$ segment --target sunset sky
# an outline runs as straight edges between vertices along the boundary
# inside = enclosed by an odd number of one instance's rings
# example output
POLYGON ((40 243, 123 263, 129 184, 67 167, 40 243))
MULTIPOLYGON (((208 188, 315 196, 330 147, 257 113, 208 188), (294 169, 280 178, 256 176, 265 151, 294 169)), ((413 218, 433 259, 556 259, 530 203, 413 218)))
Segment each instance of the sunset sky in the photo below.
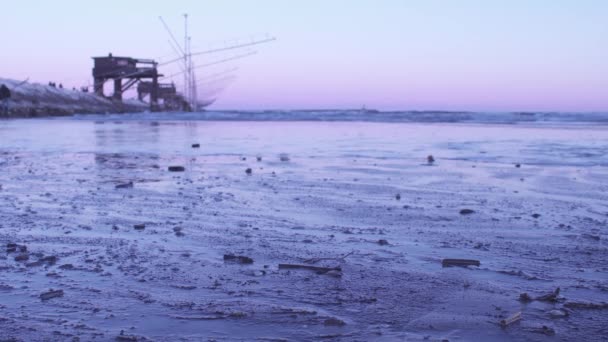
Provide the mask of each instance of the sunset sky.
MULTIPOLYGON (((378 0, 313 0, 119 1, 23 0, 2 2, 0 17, 3 28, 0 50, 0 77, 46 83, 52 80, 70 87, 91 84, 92 56, 108 54, 167 60, 174 57, 168 36, 157 16, 162 15, 180 41, 183 36, 183 13, 189 13, 193 50, 198 51, 229 44, 233 40, 268 34, 278 37, 277 41, 256 47, 256 56, 201 70, 199 78, 235 67, 236 80, 221 93, 214 109, 234 109, 358 108, 365 105, 369 108, 386 109, 510 111, 529 110, 551 111, 608 111, 608 1, 598 0, 378 0)), ((197 63, 202 64, 231 56, 239 51, 197 58, 197 63)), ((178 70, 175 65, 160 70, 167 75, 178 70)), ((181 87, 181 76, 173 80, 181 87)))

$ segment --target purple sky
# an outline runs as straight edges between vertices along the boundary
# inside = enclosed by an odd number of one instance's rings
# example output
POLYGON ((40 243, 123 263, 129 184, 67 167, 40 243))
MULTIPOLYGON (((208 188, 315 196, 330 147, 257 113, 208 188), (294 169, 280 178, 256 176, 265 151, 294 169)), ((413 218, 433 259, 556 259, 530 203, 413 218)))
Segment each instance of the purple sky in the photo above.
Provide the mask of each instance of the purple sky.
MULTIPOLYGON (((8 34, 1 39, 0 77, 23 79, 44 83, 53 80, 70 87, 91 84, 91 56, 108 54, 170 59, 173 53, 158 16, 162 14, 181 40, 183 33, 182 13, 190 13, 194 51, 219 46, 230 40, 268 33, 279 38, 276 42, 256 48, 257 54, 249 58, 202 70, 198 78, 235 67, 237 79, 222 92, 214 108, 260 109, 337 108, 423 109, 511 111, 522 110, 608 111, 608 0, 515 0, 505 1, 473 0, 448 1, 436 0, 351 0, 179 1, 41 1, 25 0, 2 3, 0 21, 8 34)), ((227 57, 231 54, 221 54, 197 59, 200 64, 227 57)), ((160 71, 170 75, 177 70, 177 66, 170 66, 160 71)))

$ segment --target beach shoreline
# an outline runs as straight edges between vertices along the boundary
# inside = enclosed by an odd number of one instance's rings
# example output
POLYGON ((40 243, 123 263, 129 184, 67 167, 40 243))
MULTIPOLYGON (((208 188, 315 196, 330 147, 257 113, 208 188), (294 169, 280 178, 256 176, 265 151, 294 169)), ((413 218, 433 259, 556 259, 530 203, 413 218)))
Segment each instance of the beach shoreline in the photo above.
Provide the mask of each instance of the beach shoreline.
POLYGON ((160 341, 212 339, 234 341, 257 339, 294 340, 410 340, 414 341, 601 340, 608 324, 607 238, 608 131, 586 124, 556 127, 499 125, 432 123, 281 122, 201 121, 178 120, 161 112, 161 119, 120 120, 119 116, 44 120, 11 120, 0 122, 0 248, 7 250, 0 257, 0 339, 35 340, 51 339, 148 340, 160 341), (479 259, 480 266, 442 267, 443 259, 479 259), (521 320, 502 328, 500 322, 520 311, 521 320), (184 172, 169 172, 169 166, 183 166, 184 172), (560 288, 555 300, 542 299, 560 288), (427 163, 427 155, 434 155, 435 163, 427 163), (525 292, 533 301, 519 300, 525 292))

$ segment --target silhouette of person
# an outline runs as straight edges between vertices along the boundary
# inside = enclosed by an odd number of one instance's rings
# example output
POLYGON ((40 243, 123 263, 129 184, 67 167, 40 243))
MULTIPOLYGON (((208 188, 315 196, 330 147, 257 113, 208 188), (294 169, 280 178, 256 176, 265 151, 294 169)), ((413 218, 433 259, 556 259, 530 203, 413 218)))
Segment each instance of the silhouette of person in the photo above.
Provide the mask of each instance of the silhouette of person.
POLYGON ((1 113, 4 115, 8 116, 9 114, 9 103, 11 96, 11 92, 9 88, 4 84, 0 85, 0 101, 2 105, 1 106, 1 113))

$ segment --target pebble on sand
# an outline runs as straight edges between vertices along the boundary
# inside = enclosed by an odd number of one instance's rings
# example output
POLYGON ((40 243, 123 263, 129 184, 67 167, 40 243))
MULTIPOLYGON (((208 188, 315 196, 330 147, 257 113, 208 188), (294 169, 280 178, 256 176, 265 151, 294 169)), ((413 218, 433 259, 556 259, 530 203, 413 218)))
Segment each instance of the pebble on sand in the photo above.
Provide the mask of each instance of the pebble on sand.
POLYGON ((181 237, 185 235, 183 232, 183 231, 182 227, 174 227, 173 230, 176 236, 181 237))
POLYGON ((564 310, 558 309, 553 309, 555 310, 550 310, 548 313, 549 316, 553 318, 561 318, 566 317, 568 316, 568 312, 564 310))
POLYGON ((52 289, 48 291, 41 294, 39 295, 40 299, 44 301, 49 300, 53 298, 59 297, 63 297, 64 293, 64 291, 62 290, 52 290, 52 289))
POLYGON ((132 188, 134 187, 134 183, 133 182, 129 182, 127 183, 119 184, 114 187, 117 189, 123 189, 132 188))
POLYGON ((14 260, 18 262, 25 261, 29 260, 29 254, 27 253, 23 253, 16 256, 15 256, 14 260))
POLYGON ((329 326, 343 326, 347 324, 343 321, 337 318, 329 318, 324 321, 324 325, 329 326))

